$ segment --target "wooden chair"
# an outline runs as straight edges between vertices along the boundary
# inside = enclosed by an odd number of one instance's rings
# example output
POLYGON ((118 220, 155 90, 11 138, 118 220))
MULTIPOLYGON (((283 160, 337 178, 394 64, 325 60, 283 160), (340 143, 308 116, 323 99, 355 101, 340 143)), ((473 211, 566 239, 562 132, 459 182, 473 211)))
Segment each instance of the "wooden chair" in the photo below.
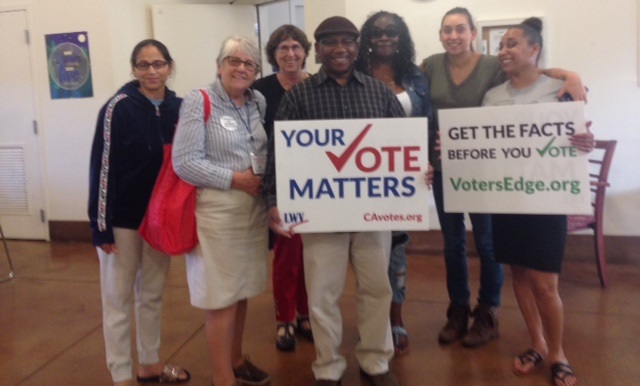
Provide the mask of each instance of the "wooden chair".
POLYGON ((0 282, 3 282, 11 279, 14 275, 14 271, 12 262, 8 247, 1 225, 0 226, 0 236, 2 239, 2 241, 6 255, 9 267, 9 273, 4 276, 0 277, 0 282))
POLYGON ((606 188, 610 185, 608 181, 608 177, 612 160, 617 142, 616 140, 596 140, 594 151, 591 153, 589 161, 590 165, 590 175, 592 198, 592 204, 594 211, 593 215, 568 215, 568 232, 591 228, 594 232, 594 241, 595 259, 598 271, 601 286, 606 288, 607 284, 606 264, 603 227, 603 217, 606 188))

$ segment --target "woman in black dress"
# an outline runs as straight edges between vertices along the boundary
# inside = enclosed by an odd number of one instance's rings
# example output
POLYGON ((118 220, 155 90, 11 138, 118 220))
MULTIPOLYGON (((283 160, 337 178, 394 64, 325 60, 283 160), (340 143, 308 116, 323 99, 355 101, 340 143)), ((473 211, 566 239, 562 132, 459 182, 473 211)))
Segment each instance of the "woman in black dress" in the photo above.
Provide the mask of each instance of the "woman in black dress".
MULTIPOLYGON (((492 216, 495 254, 497 261, 510 265, 512 274, 513 286, 517 301, 531 337, 531 345, 529 349, 514 358, 513 371, 518 375, 526 375, 535 370, 545 358, 549 361, 555 386, 572 386, 577 384, 577 379, 569 364, 562 347, 563 325, 563 304, 558 292, 558 283, 565 246, 567 230, 567 215, 495 214, 492 216)), ((503 69, 509 78, 507 82, 488 91, 485 95, 483 105, 527 104, 559 101, 556 96, 562 85, 562 81, 549 78, 540 73, 537 63, 542 46, 541 30, 543 22, 537 18, 531 18, 507 30, 501 39, 499 56, 503 69)), ((593 135, 588 132, 574 135, 570 139, 573 146, 582 151, 590 152, 594 145, 593 135)))

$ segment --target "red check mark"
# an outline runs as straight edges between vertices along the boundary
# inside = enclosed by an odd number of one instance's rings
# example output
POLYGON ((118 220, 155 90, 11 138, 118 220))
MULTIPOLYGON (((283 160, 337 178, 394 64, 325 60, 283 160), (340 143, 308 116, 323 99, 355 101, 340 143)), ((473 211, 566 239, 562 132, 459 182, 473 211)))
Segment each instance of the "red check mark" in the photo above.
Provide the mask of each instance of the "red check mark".
POLYGON ((372 124, 368 124, 363 130, 347 148, 342 155, 338 156, 329 151, 325 152, 333 164, 336 169, 340 172, 348 160, 355 151, 360 143, 371 128, 372 124))
POLYGON ((304 221, 296 223, 293 224, 289 226, 289 229, 293 229, 293 228, 298 226, 301 225, 302 225, 309 222, 309 220, 304 220, 304 221))

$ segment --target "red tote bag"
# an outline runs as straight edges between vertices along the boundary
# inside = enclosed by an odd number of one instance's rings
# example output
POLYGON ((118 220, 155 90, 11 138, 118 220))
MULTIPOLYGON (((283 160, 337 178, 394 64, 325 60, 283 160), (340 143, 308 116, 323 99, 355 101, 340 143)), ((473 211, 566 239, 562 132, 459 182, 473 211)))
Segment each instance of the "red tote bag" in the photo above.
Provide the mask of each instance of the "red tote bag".
MULTIPOLYGON (((139 229, 142 238, 155 249, 164 253, 172 255, 178 255, 188 252, 194 248, 198 242, 195 217, 196 195, 197 188, 179 178, 174 170, 172 160, 172 145, 167 143, 164 147, 164 156, 162 165, 155 184, 145 216, 139 229)), ((204 122, 207 123, 211 113, 211 106, 209 97, 205 90, 200 89, 204 99, 204 122)))

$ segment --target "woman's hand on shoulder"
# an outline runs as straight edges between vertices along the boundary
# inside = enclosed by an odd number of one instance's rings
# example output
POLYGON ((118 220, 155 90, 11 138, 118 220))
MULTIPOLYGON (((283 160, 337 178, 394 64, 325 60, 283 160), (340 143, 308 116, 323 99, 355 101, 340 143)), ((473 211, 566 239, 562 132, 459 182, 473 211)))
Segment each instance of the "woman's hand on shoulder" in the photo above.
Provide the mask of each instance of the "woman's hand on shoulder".
POLYGON ((577 73, 571 72, 567 72, 564 83, 557 95, 558 99, 561 99, 564 95, 568 93, 572 97, 573 101, 582 101, 587 102, 587 90, 582 81, 581 77, 577 73))
POLYGON ((262 183, 262 179, 259 175, 254 174, 251 168, 241 172, 234 172, 232 181, 231 185, 231 189, 236 189, 241 190, 254 197, 261 193, 261 189, 262 183))

